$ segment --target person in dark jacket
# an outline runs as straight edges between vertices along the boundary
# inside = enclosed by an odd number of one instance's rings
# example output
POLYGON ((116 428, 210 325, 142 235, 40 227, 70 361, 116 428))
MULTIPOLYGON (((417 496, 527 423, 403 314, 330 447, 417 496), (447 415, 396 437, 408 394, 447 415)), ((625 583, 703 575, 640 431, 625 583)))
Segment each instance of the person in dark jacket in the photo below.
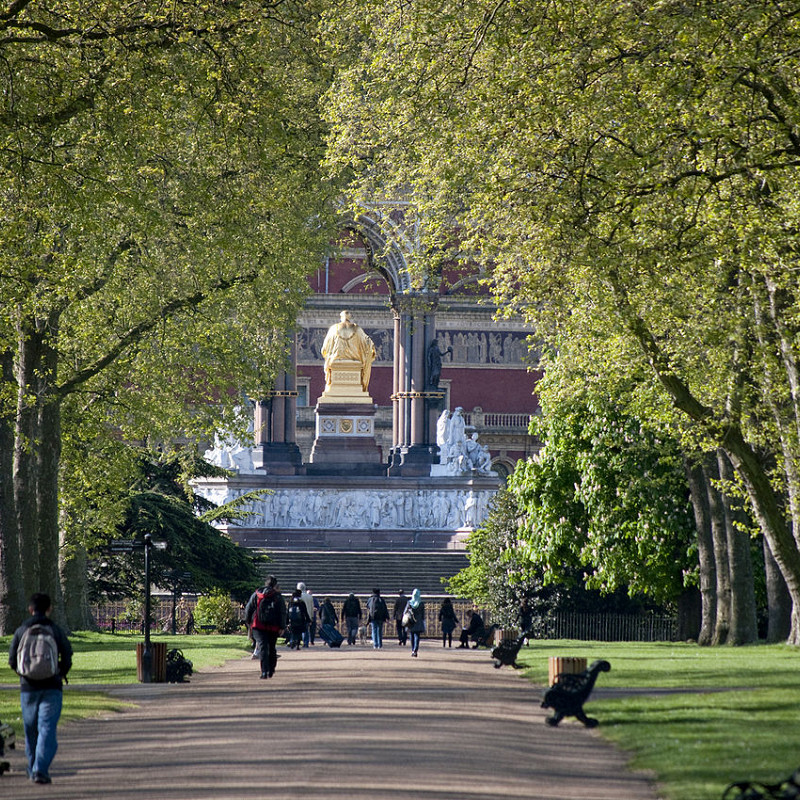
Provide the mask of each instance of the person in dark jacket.
POLYGON ((384 599, 381 597, 379 588, 374 588, 371 597, 367 600, 368 620, 371 626, 373 649, 382 649, 382 640, 383 626, 388 617, 388 608, 384 599))
POLYGON ((469 648, 469 643, 470 639, 475 640, 484 632, 485 628, 483 620, 478 611, 477 606, 473 606, 469 623, 467 627, 462 629, 460 637, 460 643, 459 648, 469 648))
POLYGON ((277 580, 274 575, 269 575, 265 587, 252 594, 245 607, 245 621, 251 631, 252 637, 256 645, 256 652, 260 658, 261 674, 262 679, 271 678, 274 674, 277 662, 277 640, 285 626, 285 602, 279 591, 277 580), (271 624, 264 624, 259 619, 258 611, 259 603, 276 603, 281 617, 271 624))
POLYGON ((359 625, 362 614, 362 610, 360 602, 352 592, 345 601, 342 608, 341 615, 341 619, 345 622, 347 630, 347 640, 349 645, 355 645, 358 634, 359 625))
POLYGON ((57 726, 61 713, 63 697, 63 684, 72 664, 72 649, 65 633, 49 617, 52 602, 46 593, 34 593, 29 602, 30 617, 15 632, 9 649, 9 664, 13 670, 18 671, 18 657, 22 638, 26 631, 35 625, 50 626, 58 653, 57 673, 52 677, 35 680, 20 675, 20 687, 22 718, 24 727, 28 777, 35 783, 44 784, 51 783, 49 771, 57 750, 57 726))
POLYGON ((403 615, 408 602, 408 598, 404 593, 405 590, 401 589, 397 599, 394 604, 393 613, 393 617, 396 623, 396 628, 399 646, 405 646, 408 636, 408 631, 402 623, 403 615))
POLYGON ((320 621, 321 627, 328 625, 335 629, 337 625, 337 618, 336 611, 329 597, 325 597, 323 602, 319 609, 320 621))
POLYGON ((425 605, 421 598, 421 594, 419 589, 415 588, 405 610, 410 611, 413 616, 413 620, 408 627, 411 643, 411 657, 418 657, 421 633, 425 632, 425 605))
POLYGON ((311 620, 307 610, 307 606, 302 596, 301 590, 294 590, 288 610, 288 627, 290 632, 289 649, 299 649, 302 644, 304 635, 308 630, 311 620))
POLYGON ((441 624, 443 647, 447 646, 452 647, 452 633, 456 627, 457 621, 454 607, 450 598, 445 598, 440 608, 438 617, 441 624))

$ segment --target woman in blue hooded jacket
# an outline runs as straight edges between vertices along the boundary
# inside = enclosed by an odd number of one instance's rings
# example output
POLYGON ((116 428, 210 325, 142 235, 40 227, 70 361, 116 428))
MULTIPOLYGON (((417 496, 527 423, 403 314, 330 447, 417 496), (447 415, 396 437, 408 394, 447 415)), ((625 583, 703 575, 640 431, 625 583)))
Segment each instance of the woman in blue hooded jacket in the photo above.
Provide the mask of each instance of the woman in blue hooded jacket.
POLYGON ((420 590, 415 588, 405 610, 404 615, 409 611, 412 616, 412 620, 407 626, 410 634, 411 646, 411 656, 417 658, 420 640, 420 634, 425 631, 425 605, 421 598, 420 590))

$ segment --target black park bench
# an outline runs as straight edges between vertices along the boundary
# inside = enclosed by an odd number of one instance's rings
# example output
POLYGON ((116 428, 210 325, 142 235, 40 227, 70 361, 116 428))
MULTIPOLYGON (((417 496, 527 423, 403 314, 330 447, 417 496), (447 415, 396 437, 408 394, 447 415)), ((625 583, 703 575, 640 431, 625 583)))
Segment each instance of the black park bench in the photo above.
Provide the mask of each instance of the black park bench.
POLYGON ((773 784, 768 784, 751 781, 731 783, 722 794, 722 800, 798 800, 800 796, 800 769, 797 769, 794 773, 784 780, 773 784))
POLYGON ((521 667, 516 663, 517 656, 526 639, 531 635, 531 629, 521 632, 521 635, 515 639, 504 640, 494 647, 491 653, 491 657, 495 660, 494 666, 498 669, 505 665, 518 669, 521 667))
POLYGON ((8 761, 2 760, 6 749, 15 749, 15 732, 11 725, 0 722, 0 776, 5 772, 10 771, 10 765, 8 761))
POLYGON ((487 647, 492 646, 495 633, 499 626, 493 623, 490 627, 485 627, 480 631, 474 634, 472 638, 475 644, 475 647, 487 647))
POLYGON ((588 728, 592 728, 598 726, 598 720, 587 717, 583 710, 583 705, 589 698, 599 673, 610 671, 610 663, 604 660, 596 660, 586 671, 575 674, 560 674, 556 676, 554 684, 545 692, 542 707, 553 709, 554 713, 545 720, 548 725, 554 727, 566 716, 574 716, 588 728))

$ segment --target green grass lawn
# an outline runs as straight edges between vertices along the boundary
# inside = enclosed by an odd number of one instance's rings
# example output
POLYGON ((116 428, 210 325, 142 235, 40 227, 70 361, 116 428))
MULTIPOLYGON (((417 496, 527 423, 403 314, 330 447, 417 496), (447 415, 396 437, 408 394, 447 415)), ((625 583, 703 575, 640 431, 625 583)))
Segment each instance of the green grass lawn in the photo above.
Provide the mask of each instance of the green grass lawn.
MULTIPOLYGON (((69 675, 69 697, 65 701, 61 719, 74 719, 116 711, 129 705, 98 691, 84 689, 85 685, 135 683, 137 679, 136 666, 136 644, 143 641, 142 635, 79 632, 69 635, 74 651, 72 670, 69 675)), ((185 636, 154 635, 151 641, 166 642, 168 650, 176 647, 192 662, 195 670, 223 664, 227 660, 242 657, 249 650, 246 637, 242 635, 205 635, 185 636)), ((18 689, 0 690, 0 721, 12 724, 20 742, 24 741, 21 722, 18 689)), ((18 677, 8 665, 7 656, 11 636, 0 637, 0 684, 18 685, 18 677)))
MULTIPOLYGON (((650 770, 656 775, 663 795, 671 800, 720 800, 725 787, 732 781, 754 779, 776 783, 800 766, 800 650, 783 645, 730 648, 702 648, 688 644, 659 644, 537 641, 521 652, 518 662, 526 666, 525 675, 536 684, 547 685, 548 656, 585 656, 589 663, 602 657, 611 663, 611 672, 599 675, 597 687, 624 689, 654 689, 654 693, 589 700, 586 712, 600 720, 599 733, 632 754, 632 768, 650 770), (681 691, 658 694, 656 689, 681 691)), ((580 724, 571 719, 560 724, 580 724)))

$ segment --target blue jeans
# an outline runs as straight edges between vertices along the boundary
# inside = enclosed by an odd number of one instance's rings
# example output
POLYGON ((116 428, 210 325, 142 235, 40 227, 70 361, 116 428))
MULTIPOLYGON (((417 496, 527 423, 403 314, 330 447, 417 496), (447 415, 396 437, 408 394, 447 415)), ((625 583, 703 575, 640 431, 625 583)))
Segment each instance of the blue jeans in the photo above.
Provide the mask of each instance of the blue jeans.
POLYGON ((420 643, 420 633, 411 631, 410 635, 411 645, 411 649, 414 653, 418 652, 419 647, 420 643))
POLYGON ((372 634, 373 647, 378 648, 382 648, 382 635, 383 623, 375 622, 371 622, 372 634))
POLYGON ((57 750, 56 728, 61 714, 63 695, 60 689, 40 689, 29 691, 21 691, 21 708, 24 727, 26 752, 29 775, 36 772, 49 777, 49 769, 57 750))

